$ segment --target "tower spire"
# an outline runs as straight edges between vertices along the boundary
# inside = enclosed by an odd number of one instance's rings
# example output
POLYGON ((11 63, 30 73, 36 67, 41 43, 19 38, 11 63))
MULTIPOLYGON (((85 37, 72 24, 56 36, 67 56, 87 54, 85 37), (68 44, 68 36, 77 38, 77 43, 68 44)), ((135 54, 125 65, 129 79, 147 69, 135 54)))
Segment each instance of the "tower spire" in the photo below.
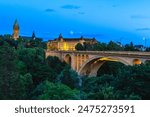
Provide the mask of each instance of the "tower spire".
POLYGON ((59 36, 59 38, 63 38, 62 33, 60 33, 59 36))
POLYGON ((19 37, 19 24, 17 20, 18 19, 16 19, 13 26, 13 37, 16 41, 19 37))
POLYGON ((32 39, 35 40, 36 36, 35 37, 35 32, 33 31, 32 35, 32 39))

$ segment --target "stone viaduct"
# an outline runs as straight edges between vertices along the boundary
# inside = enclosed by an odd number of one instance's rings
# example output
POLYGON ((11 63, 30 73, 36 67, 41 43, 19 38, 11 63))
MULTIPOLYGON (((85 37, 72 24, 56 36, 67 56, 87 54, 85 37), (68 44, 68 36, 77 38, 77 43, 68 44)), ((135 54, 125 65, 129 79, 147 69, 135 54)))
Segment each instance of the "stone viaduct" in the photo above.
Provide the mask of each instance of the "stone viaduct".
POLYGON ((97 74, 98 69, 107 61, 121 62, 122 63, 126 65, 131 65, 145 63, 145 62, 150 60, 150 52, 137 52, 119 51, 51 51, 47 50, 46 53, 46 57, 51 56, 56 56, 62 61, 64 61, 69 64, 72 68, 74 70, 80 75, 83 76, 96 76, 97 74))

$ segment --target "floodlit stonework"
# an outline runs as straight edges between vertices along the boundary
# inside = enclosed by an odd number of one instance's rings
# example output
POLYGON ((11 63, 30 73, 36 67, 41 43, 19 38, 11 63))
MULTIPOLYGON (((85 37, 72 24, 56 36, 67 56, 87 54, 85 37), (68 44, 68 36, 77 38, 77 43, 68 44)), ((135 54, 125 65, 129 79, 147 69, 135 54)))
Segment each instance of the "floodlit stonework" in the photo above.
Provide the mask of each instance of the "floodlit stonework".
POLYGON ((122 63, 126 65, 138 65, 142 63, 144 63, 148 60, 150 60, 150 52, 135 52, 111 51, 53 51, 47 50, 46 53, 46 57, 51 56, 56 56, 62 61, 64 61, 71 66, 72 69, 76 71, 79 75, 84 76, 96 76, 97 74, 98 69, 107 61, 121 62, 122 63))
POLYGON ((47 44, 47 49, 50 50, 63 50, 67 51, 68 50, 72 50, 72 51, 76 50, 75 47, 78 43, 82 44, 83 46, 84 43, 93 44, 97 43, 96 39, 94 38, 84 38, 82 35, 81 38, 63 38, 62 34, 60 34, 59 37, 53 40, 49 40, 47 44))
POLYGON ((19 38, 19 25, 17 20, 15 20, 13 27, 13 39, 16 40, 19 38))

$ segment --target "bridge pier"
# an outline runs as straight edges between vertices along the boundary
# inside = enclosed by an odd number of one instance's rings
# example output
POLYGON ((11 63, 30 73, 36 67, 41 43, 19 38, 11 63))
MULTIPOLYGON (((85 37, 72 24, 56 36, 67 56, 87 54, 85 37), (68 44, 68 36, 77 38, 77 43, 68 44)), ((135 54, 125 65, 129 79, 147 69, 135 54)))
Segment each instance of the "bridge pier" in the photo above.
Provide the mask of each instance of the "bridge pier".
POLYGON ((87 64, 81 71, 78 71, 78 74, 82 76, 96 77, 97 76, 97 72, 100 67, 106 62, 104 61, 99 61, 95 63, 94 62, 92 63, 87 64))
POLYGON ((77 56, 74 55, 76 54, 72 54, 71 58, 72 62, 71 63, 71 68, 76 71, 77 67, 76 69, 77 60, 77 56))
POLYGON ((97 63, 93 63, 90 67, 92 68, 90 68, 91 70, 89 76, 90 77, 96 77, 97 75, 97 73, 99 69, 105 62, 106 61, 100 61, 102 62, 98 61, 97 63))

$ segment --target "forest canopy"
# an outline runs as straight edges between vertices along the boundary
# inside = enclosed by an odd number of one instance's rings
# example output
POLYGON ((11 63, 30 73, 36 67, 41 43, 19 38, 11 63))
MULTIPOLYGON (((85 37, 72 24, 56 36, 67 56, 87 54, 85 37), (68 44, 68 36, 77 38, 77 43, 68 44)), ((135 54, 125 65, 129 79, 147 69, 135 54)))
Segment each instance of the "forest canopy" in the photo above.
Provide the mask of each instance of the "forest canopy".
MULTIPOLYGON (((70 68, 71 67, 64 62, 61 62, 57 57, 53 57, 49 56, 50 57, 45 58, 45 45, 42 40, 34 40, 26 42, 25 40, 14 41, 12 40, 5 40, 0 37, 0 99, 19 99, 17 100, 27 99, 32 100, 30 99, 57 100, 81 100, 79 99, 86 100, 108 100, 120 99, 118 100, 126 99, 124 100, 133 99, 150 99, 150 61, 144 64, 131 66, 126 66, 120 63, 116 62, 107 62, 99 69, 97 77, 84 77, 78 76, 78 74, 70 68)), ((108 47, 110 51, 112 47, 117 49, 113 43, 110 43, 108 47)), ((83 48, 80 44, 77 48, 83 48)), ((94 48, 98 48, 96 44, 94 48)), ((99 48, 103 48, 106 46, 102 46, 99 48)))

